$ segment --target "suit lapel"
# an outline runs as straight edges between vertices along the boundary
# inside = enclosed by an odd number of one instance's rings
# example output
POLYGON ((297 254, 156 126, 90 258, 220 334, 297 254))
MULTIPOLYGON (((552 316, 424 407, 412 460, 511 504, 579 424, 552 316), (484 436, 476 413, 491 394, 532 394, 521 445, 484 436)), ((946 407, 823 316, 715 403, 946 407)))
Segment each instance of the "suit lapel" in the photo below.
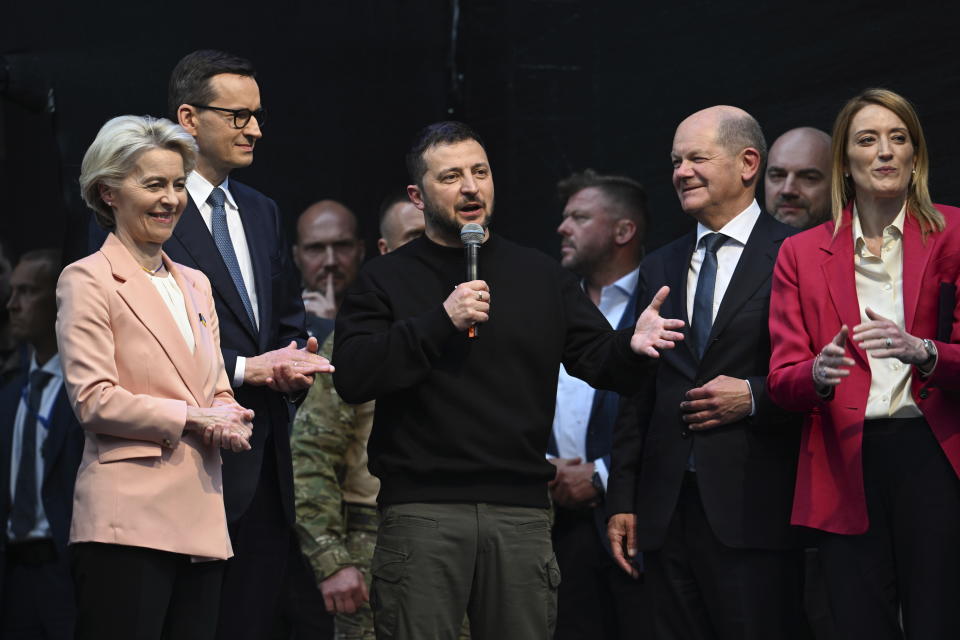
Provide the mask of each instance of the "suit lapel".
POLYGON ((741 308, 771 276, 778 249, 777 239, 772 232, 771 224, 773 220, 767 213, 761 212, 752 230, 725 292, 711 330, 704 356, 713 342, 714 337, 724 330, 741 308))
MULTIPOLYGON (((262 239, 269 237, 266 230, 260 228, 263 224, 264 217, 258 215, 255 209, 241 184, 232 181, 231 193, 237 205, 244 230, 251 259, 254 275, 254 283, 258 301, 258 318, 259 326, 262 330, 268 322, 267 312, 272 295, 272 283, 270 275, 269 258, 262 239)), ((259 334, 261 351, 266 351, 268 346, 263 343, 267 333, 260 330, 259 334)))
MULTIPOLYGON (((686 241, 675 245, 674 254, 664 259, 666 284, 670 287, 670 293, 665 303, 666 310, 661 309, 661 316, 669 318, 681 319, 685 322, 682 331, 685 337, 681 349, 696 361, 696 356, 691 345, 690 334, 690 323, 687 311, 687 282, 692 255, 695 249, 696 237, 696 230, 686 235, 686 241)), ((650 297, 656 292, 652 290, 650 297)))
POLYGON ((908 333, 912 331, 921 286, 927 265, 941 234, 933 233, 929 234, 924 242, 919 224, 913 216, 907 214, 905 218, 903 240, 902 289, 904 307, 905 328, 908 333))
MULTIPOLYGON (((115 278, 123 282, 117 289, 118 294, 149 332, 153 335, 172 363, 183 381, 199 404, 203 404, 202 388, 197 384, 197 371, 194 365, 194 356, 179 331, 169 309, 163 301, 159 293, 149 279, 115 235, 111 234, 100 250, 110 262, 115 278)), ((164 264, 169 266, 169 260, 164 256, 164 264)))
MULTIPOLYGON (((861 323, 861 318, 855 277, 852 230, 850 208, 844 211, 839 232, 832 236, 831 240, 820 248, 827 256, 821 264, 824 281, 841 326, 846 323, 852 335, 853 328, 861 323)), ((864 364, 868 364, 867 357, 852 340, 847 340, 847 349, 864 364)))
MULTIPOLYGON (((252 325, 233 280, 229 273, 209 230, 192 198, 188 198, 188 203, 174 231, 174 237, 181 243, 185 250, 191 257, 199 270, 207 276, 212 286, 225 302, 227 307, 236 318, 236 322, 246 330, 257 341, 259 333, 252 325)), ((248 231, 248 244, 250 243, 248 231)), ((264 303, 260 303, 261 309, 264 303)))

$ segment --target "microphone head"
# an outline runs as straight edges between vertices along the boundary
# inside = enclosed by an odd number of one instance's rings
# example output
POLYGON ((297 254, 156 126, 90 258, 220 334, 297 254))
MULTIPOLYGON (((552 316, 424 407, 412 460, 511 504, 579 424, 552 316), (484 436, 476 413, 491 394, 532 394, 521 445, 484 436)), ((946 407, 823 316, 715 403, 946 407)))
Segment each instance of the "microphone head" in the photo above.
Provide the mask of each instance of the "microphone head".
POLYGON ((484 229, 480 224, 474 223, 467 223, 462 226, 460 233, 460 239, 464 245, 472 245, 470 244, 480 245, 483 241, 485 233, 484 229))

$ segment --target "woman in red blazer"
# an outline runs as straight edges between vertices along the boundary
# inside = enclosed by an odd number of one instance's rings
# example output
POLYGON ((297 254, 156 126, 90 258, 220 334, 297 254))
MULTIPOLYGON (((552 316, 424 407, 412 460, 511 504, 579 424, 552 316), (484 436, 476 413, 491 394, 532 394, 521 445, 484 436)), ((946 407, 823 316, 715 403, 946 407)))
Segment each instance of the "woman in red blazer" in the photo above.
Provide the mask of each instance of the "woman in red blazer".
POLYGON ((849 101, 838 115, 833 132, 833 220, 786 240, 778 254, 772 290, 770 326, 772 347, 771 370, 767 381, 771 398, 786 409, 806 413, 791 522, 823 531, 820 550, 834 620, 845 638, 935 638, 960 638, 960 616, 954 611, 960 597, 960 309, 956 305, 960 273, 960 209, 932 204, 928 192, 928 156, 924 136, 914 109, 904 98, 888 90, 870 89, 849 101))

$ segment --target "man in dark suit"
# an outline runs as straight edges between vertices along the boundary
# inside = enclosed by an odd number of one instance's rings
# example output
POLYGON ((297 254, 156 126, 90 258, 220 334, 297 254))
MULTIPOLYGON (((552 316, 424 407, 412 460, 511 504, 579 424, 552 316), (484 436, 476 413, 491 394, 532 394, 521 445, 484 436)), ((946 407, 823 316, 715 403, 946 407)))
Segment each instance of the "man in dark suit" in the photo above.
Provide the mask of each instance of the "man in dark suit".
MULTIPOLYGON (((607 542, 604 494, 608 477, 614 423, 620 395, 609 391, 593 389, 589 384, 568 374, 561 365, 552 432, 547 451, 558 471, 550 487, 555 510, 553 541, 563 579, 558 590, 558 612, 556 640, 634 637, 631 621, 643 605, 641 581, 624 574, 614 565, 607 542)), ((646 195, 642 186, 627 177, 600 175, 589 169, 566 178, 557 185, 564 205, 560 226, 562 265, 581 277, 582 287, 613 328, 632 327, 637 317, 637 281, 647 222, 646 195)))
POLYGON ((0 636, 9 640, 30 638, 73 639, 75 615, 74 593, 66 552, 72 512, 74 484, 83 448, 83 433, 65 393, 55 335, 56 308, 55 289, 61 261, 59 251, 44 250, 25 253, 11 276, 11 294, 8 304, 11 332, 16 339, 30 344, 34 352, 29 364, 13 381, 0 389, 0 522, 4 528, 0 537, 0 603, 0 636))
MULTIPOLYGON (((671 350, 664 350, 644 391, 617 424, 608 497, 609 539, 623 569, 632 572, 628 559, 643 549, 656 638, 741 640, 797 637, 802 627, 802 550, 789 523, 798 454, 799 420, 773 406, 764 388, 771 354, 767 322, 772 271, 780 243, 795 231, 761 211, 753 196, 766 153, 761 127, 748 113, 734 107, 718 106, 695 113, 678 126, 672 147, 673 182, 684 211, 699 221, 696 230, 650 255, 640 268, 641 305, 667 286, 670 292, 659 313, 686 321, 685 338, 671 350)), ((656 304, 644 313, 657 313, 656 304)))
POLYGON ((291 457, 289 445, 290 398, 310 386, 313 374, 330 370, 327 360, 316 355, 316 339, 306 341, 303 306, 276 202, 253 189, 228 178, 232 170, 250 165, 264 119, 254 69, 248 61, 222 52, 203 50, 184 56, 171 75, 168 97, 171 114, 196 139, 199 150, 197 167, 187 178, 188 204, 173 235, 164 248, 173 260, 200 270, 210 279, 216 305, 224 364, 239 403, 255 412, 252 451, 239 455, 223 452, 224 497, 234 554, 225 571, 217 637, 262 639, 268 637, 274 624, 292 538, 293 500, 291 457))

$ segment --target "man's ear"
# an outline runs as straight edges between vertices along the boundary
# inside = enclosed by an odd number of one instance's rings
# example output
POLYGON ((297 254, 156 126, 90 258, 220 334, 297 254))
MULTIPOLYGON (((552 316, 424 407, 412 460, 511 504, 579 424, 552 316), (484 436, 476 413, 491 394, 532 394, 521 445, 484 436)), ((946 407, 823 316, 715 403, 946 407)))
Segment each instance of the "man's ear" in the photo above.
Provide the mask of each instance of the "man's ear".
POLYGON ((756 148, 748 147, 741 152, 741 179, 745 184, 749 184, 758 176, 761 164, 761 157, 759 152, 756 148))
POLYGON ((378 250, 381 256, 389 252, 389 248, 387 242, 383 237, 378 239, 377 244, 378 250))
POLYGON ((419 186, 415 184, 411 184, 406 187, 408 196, 410 200, 419 210, 423 211, 425 206, 422 198, 422 194, 419 186))
POLYGON ((301 265, 299 251, 299 246, 295 244, 291 248, 293 261, 298 269, 299 270, 301 269, 301 265))
POLYGON ((630 242, 635 236, 637 232, 637 227, 636 223, 628 218, 621 218, 615 222, 614 237, 615 244, 622 246, 630 242))
POLYGON ((181 104, 177 111, 177 119, 179 124, 190 134, 195 137, 197 136, 198 124, 198 118, 199 114, 194 106, 187 104, 181 104))

